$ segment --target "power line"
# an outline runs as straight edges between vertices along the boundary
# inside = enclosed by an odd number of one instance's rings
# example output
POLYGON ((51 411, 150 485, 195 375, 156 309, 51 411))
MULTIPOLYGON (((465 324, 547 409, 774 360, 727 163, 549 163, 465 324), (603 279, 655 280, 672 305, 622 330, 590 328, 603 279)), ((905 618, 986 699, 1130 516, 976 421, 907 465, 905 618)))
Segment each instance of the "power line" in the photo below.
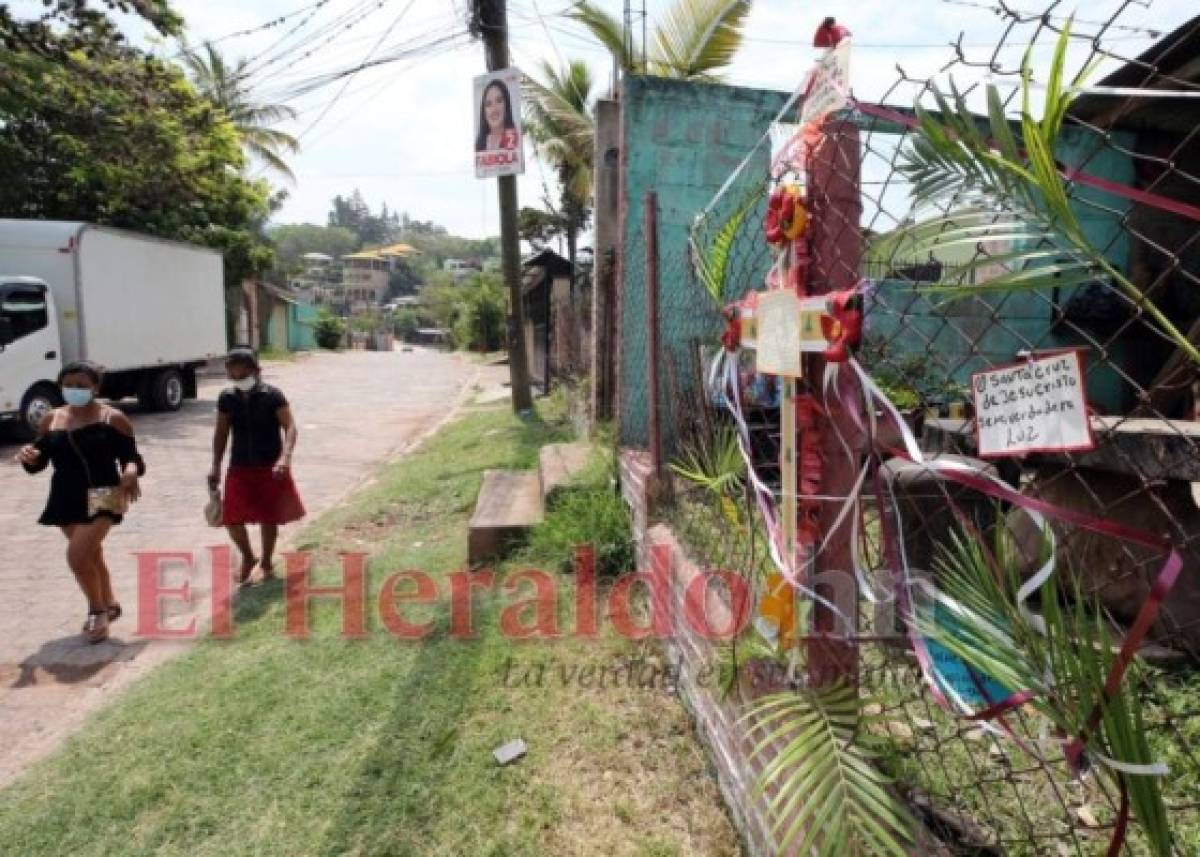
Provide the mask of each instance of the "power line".
MULTIPOLYGON (((264 51, 260 53, 257 59, 260 62, 265 61, 270 57, 275 54, 277 50, 297 33, 305 28, 313 19, 317 14, 330 0, 324 0, 316 6, 311 13, 294 26, 279 39, 267 47, 264 51)), ((252 68, 255 62, 253 59, 250 64, 252 68)))
MULTIPOLYGON (((312 14, 332 0, 318 0, 316 2, 272 19, 257 26, 229 33, 214 39, 203 40, 206 45, 216 45, 233 39, 255 34, 280 26, 290 19, 310 10, 314 10, 312 14)), ((173 55, 169 59, 177 59, 187 52, 186 47, 173 55)))
MULTIPOLYGON (((276 81, 273 90, 278 100, 294 100, 337 80, 357 68, 364 68, 360 63, 350 67, 335 65, 321 69, 298 70, 294 73, 276 81)), ((452 24, 444 23, 425 31, 419 35, 394 42, 385 48, 386 53, 376 58, 383 60, 408 58, 413 51, 441 46, 447 38, 466 33, 460 28, 456 30, 452 24)), ((373 34, 366 38, 355 39, 339 45, 339 49, 378 37, 373 34)))
MULTIPOLYGON (((353 112, 361 109, 371 103, 399 81, 400 75, 399 73, 363 87, 358 92, 371 91, 366 97, 356 102, 348 112, 353 112)), ((459 45, 449 43, 423 53, 415 54, 408 58, 413 61, 402 70, 409 71, 421 63, 456 49, 459 45)), ((308 145, 311 148, 337 130, 336 126, 327 130, 311 139, 308 145)), ((456 35, 461 38, 467 36, 468 32, 464 30, 456 35)), ((473 174, 473 168, 469 171, 473 174)))
POLYGON ((387 55, 367 60, 351 67, 313 77, 296 85, 289 94, 288 99, 307 95, 345 78, 356 76, 360 71, 419 56, 425 53, 444 48, 448 45, 455 47, 452 43, 468 35, 467 30, 457 31, 425 43, 393 52, 387 55))
POLYGON ((294 56, 291 61, 260 78, 260 82, 273 79, 289 69, 306 60, 341 37, 347 32, 362 23, 387 4, 387 0, 363 0, 332 21, 328 22, 284 50, 278 51, 275 55, 261 59, 257 66, 251 64, 250 76, 260 75, 273 66, 294 56), (300 55, 295 54, 307 45, 314 45, 300 55))
POLYGON ((301 140, 326 116, 333 105, 344 93, 353 79, 384 43, 414 4, 416 0, 410 0, 393 20, 384 33, 367 54, 362 64, 347 75, 345 83, 316 119, 311 123, 296 137, 301 140))

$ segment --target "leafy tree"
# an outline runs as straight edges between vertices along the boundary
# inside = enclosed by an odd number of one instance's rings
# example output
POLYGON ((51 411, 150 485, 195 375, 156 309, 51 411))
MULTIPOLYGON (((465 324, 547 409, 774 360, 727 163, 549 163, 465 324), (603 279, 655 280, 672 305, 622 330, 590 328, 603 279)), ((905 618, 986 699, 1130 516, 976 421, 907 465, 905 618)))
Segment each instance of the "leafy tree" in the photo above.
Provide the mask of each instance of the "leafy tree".
POLYGON ((422 221, 410 218, 407 212, 402 212, 399 217, 399 230, 402 234, 410 236, 417 235, 448 235, 447 229, 431 221, 422 221))
POLYGON ((414 294, 421 281, 416 269, 407 259, 396 260, 395 269, 390 273, 386 299, 391 300, 399 296, 414 294))
MULTIPOLYGON (((39 219, 81 220, 133 229, 166 237, 203 243, 227 251, 226 277, 231 283, 270 267, 271 251, 261 238, 261 229, 273 203, 268 183, 248 180, 241 171, 245 161, 236 127, 210 101, 200 96, 178 69, 122 44, 115 35, 107 44, 93 39, 86 50, 72 50, 64 62, 59 53, 80 40, 70 29, 61 35, 44 34, 38 46, 0 52, 0 216, 39 219)), ((102 24, 89 24, 89 33, 105 31, 102 24)))
POLYGON ((463 288, 456 283, 451 275, 443 271, 435 271, 429 277, 426 285, 421 292, 423 314, 434 326, 445 329, 452 329, 458 317, 459 308, 463 295, 463 288))
POLYGON ((231 67, 211 43, 206 43, 203 53, 187 47, 183 55, 184 62, 195 84, 202 94, 219 107, 234 124, 248 153, 288 179, 294 181, 294 175, 283 158, 283 153, 295 153, 299 151, 299 142, 295 137, 273 126, 279 123, 296 118, 297 112, 289 105, 265 103, 255 100, 248 84, 247 68, 250 60, 240 59, 231 67))
POLYGON ((622 22, 590 0, 584 0, 568 15, 586 28, 608 49, 624 70, 634 73, 681 79, 714 81, 720 79, 719 72, 731 63, 743 40, 743 26, 752 4, 751 0, 678 0, 655 26, 651 45, 647 45, 647 57, 636 56, 625 41, 622 22))
POLYGON ((460 290, 461 297, 457 306, 458 315, 451 332, 457 348, 484 352, 498 350, 504 346, 507 309, 507 293, 500 278, 494 275, 476 274, 460 290))
POLYGON ((107 0, 96 5, 84 0, 71 0, 71 2, 43 2, 43 10, 40 15, 24 18, 15 18, 6 4, 0 4, 0 45, 9 51, 30 53, 62 62, 70 62, 76 52, 91 56, 123 41, 123 36, 106 11, 113 10, 140 16, 163 36, 176 36, 182 30, 183 20, 172 8, 168 0, 107 0))
POLYGON ((527 129, 538 147, 539 157, 554 167, 561 189, 559 222, 567 241, 567 255, 571 262, 575 262, 578 233, 586 228, 590 217, 592 195, 594 122, 592 117, 593 81, 587 63, 573 59, 563 68, 557 69, 547 62, 541 63, 544 82, 530 77, 525 78, 525 88, 528 92, 527 129))
POLYGON ((368 204, 359 190, 355 189, 349 198, 343 198, 340 194, 333 200, 328 225, 347 229, 357 235, 360 245, 381 245, 389 241, 393 233, 389 217, 386 217, 386 205, 383 216, 373 215, 368 204))
POLYGON ((397 311, 394 316, 394 327, 396 334, 403 340, 408 341, 415 337, 417 332, 421 326, 419 314, 413 309, 405 308, 397 311))
POLYGON ((534 250, 540 250, 547 246, 556 238, 564 233, 564 224, 560 215, 541 209, 529 207, 522 207, 519 212, 518 221, 518 233, 521 239, 531 245, 534 250))
POLYGON ((267 232, 268 237, 275 244, 279 267, 285 271, 292 271, 302 266, 302 256, 307 253, 321 253, 335 258, 352 252, 360 246, 358 236, 353 232, 343 227, 321 226, 310 224, 290 224, 271 227, 267 232))

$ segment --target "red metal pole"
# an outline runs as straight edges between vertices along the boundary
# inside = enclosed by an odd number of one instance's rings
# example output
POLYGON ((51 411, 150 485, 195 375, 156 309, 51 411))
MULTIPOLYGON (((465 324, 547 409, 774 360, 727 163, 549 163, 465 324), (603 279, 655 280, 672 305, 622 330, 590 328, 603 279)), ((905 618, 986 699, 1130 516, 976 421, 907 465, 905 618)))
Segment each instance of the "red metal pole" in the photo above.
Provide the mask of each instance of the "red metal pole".
POLYGON ((659 277, 657 221, 657 194, 653 191, 647 191, 644 198, 645 217, 646 267, 646 309, 648 332, 647 349, 649 427, 649 448, 653 470, 656 478, 661 476, 662 458, 659 382, 660 357, 659 320, 659 277))

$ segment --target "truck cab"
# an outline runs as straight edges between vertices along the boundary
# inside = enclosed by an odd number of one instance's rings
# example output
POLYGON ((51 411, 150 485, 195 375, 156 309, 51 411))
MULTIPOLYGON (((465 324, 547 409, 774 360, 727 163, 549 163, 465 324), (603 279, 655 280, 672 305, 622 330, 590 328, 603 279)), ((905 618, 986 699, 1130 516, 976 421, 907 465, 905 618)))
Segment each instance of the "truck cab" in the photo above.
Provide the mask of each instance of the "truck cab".
POLYGON ((56 380, 61 365, 61 346, 57 315, 51 290, 44 281, 32 277, 0 275, 0 425, 15 423, 18 434, 27 438, 33 435, 44 415, 62 403, 56 380))

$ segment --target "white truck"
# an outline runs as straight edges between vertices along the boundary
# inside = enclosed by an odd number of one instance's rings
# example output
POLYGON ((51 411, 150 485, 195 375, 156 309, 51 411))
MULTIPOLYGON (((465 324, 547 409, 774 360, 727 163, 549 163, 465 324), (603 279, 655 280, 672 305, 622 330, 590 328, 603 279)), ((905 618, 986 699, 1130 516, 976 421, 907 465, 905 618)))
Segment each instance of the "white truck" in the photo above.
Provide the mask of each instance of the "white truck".
POLYGON ((219 251, 84 223, 0 219, 0 424, 14 423, 18 433, 28 438, 46 412, 62 403, 55 380, 62 365, 85 358, 101 365, 106 371, 101 396, 115 400, 135 395, 147 410, 175 411, 196 394, 196 370, 226 350, 226 334, 223 259, 219 251))

